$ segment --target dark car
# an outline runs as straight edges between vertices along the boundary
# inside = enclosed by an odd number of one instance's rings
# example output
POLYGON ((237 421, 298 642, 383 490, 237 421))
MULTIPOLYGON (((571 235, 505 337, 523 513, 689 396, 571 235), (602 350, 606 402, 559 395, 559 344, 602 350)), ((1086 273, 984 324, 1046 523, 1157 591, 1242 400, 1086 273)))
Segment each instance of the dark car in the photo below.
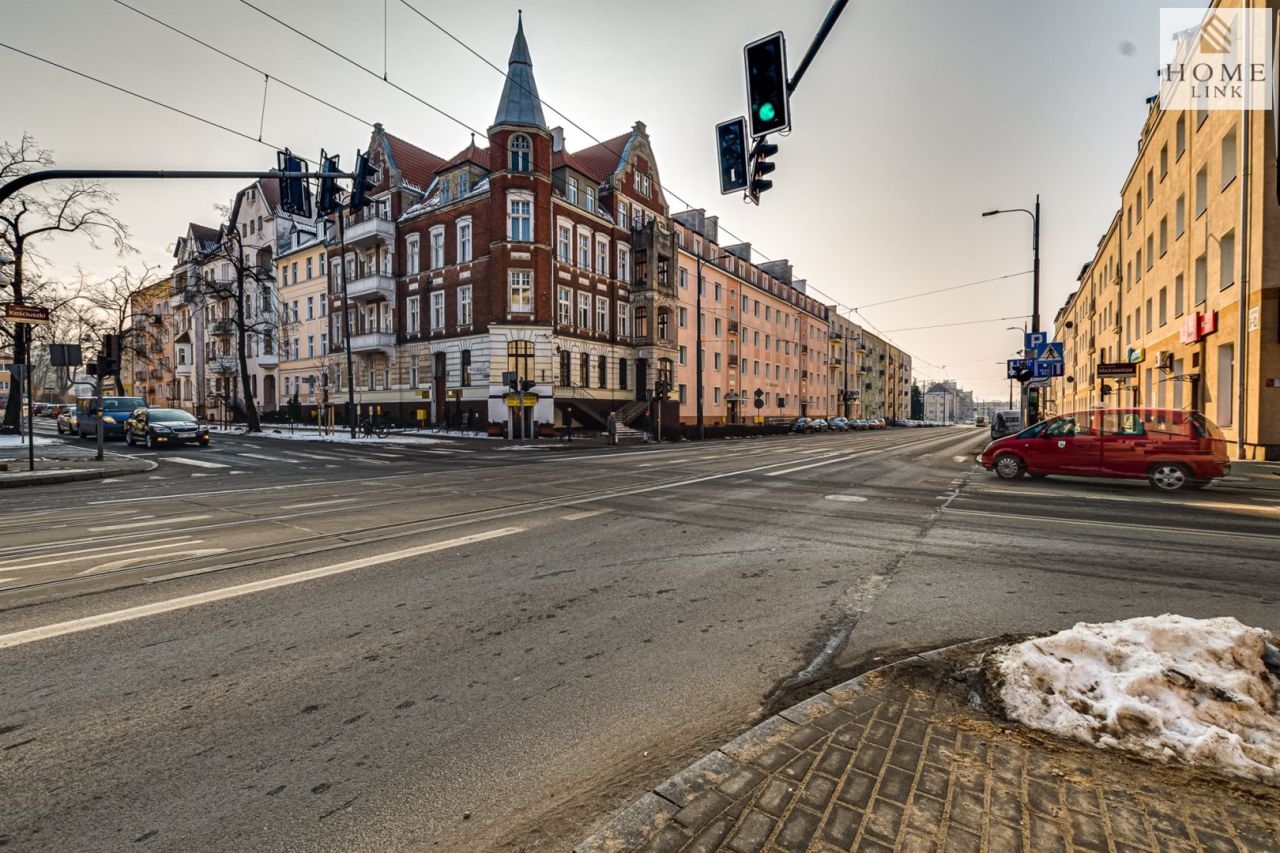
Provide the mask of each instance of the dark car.
POLYGON ((210 439, 208 426, 200 423, 194 415, 180 409, 140 407, 134 411, 125 426, 125 437, 127 445, 134 446, 141 442, 150 448, 183 444, 197 444, 201 446, 208 446, 210 439))
POLYGON ((846 418, 842 416, 837 416, 828 421, 828 427, 834 431, 848 431, 853 428, 851 422, 846 418))
POLYGON ((78 400, 77 421, 77 432, 81 438, 88 438, 96 435, 98 427, 98 411, 101 407, 103 432, 104 438, 124 437, 124 425, 134 410, 146 407, 146 401, 140 397, 89 397, 78 400))
POLYGON ((1052 418, 990 443, 977 460, 1003 479, 1017 479, 1028 473, 1035 478, 1055 474, 1078 476, 1147 479, 1155 488, 1165 491, 1203 487, 1214 479, 1228 475, 1231 468, 1221 432, 1200 413, 1177 410, 1132 408, 1126 409, 1098 409, 1052 418))
POLYGON ((804 417, 799 417, 791 424, 790 431, 793 432, 811 432, 811 419, 804 417))

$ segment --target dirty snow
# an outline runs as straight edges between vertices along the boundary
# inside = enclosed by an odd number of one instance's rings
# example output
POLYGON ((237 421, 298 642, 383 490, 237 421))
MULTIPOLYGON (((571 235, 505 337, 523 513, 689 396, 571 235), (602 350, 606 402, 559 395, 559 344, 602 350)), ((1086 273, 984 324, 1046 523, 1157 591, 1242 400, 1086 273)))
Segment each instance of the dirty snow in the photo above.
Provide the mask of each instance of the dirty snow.
POLYGON ((280 440, 369 445, 414 444, 438 444, 449 443, 441 439, 395 433, 391 433, 386 439, 360 434, 353 438, 348 431, 340 431, 327 435, 314 432, 277 432, 268 428, 259 433, 245 433, 247 437, 280 440))
POLYGON ((1280 783, 1280 653, 1270 632, 1244 625, 1231 617, 1197 619, 1167 614, 1109 623, 1082 623, 1049 637, 1025 641, 996 651, 990 666, 1006 716, 1031 727, 1099 746, 1124 750, 1161 761, 1175 760, 1263 782, 1280 783))
MULTIPOLYGON (((4 434, 0 436, 0 449, 24 448, 28 446, 28 435, 4 434)), ((40 446, 57 444, 61 443, 60 441, 36 435, 34 439, 34 446, 40 446)))

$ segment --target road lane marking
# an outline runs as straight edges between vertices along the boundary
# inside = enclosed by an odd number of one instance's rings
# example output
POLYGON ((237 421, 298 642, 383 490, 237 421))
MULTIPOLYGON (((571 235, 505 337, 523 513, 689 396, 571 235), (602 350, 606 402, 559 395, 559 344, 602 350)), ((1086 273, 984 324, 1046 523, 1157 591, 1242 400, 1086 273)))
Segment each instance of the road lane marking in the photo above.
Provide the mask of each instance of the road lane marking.
POLYGON ((13 575, 12 577, 0 577, 0 583, 6 583, 11 581, 15 581, 21 578, 13 575))
POLYGON ((865 502, 869 499, 863 496, 857 495, 831 494, 833 495, 826 495, 824 499, 839 502, 865 502))
POLYGON ((384 458, 397 459, 404 458, 404 454, 382 453, 370 451, 364 451, 368 455, 384 458))
POLYGON ((228 468, 232 466, 227 464, 212 462, 206 460, 193 458, 182 456, 161 456, 160 459, 171 462, 192 466, 210 468, 228 468))
POLYGON ((572 521, 581 520, 609 513, 612 511, 608 509, 599 509, 601 510, 581 511, 571 513, 561 516, 561 520, 572 521))
POLYGON ((361 500, 361 498, 343 498, 323 501, 296 503, 287 505, 281 505, 278 509, 307 509, 315 507, 325 506, 346 503, 361 500))
MULTIPOLYGON (((139 556, 135 555, 129 557, 92 567, 77 573, 77 578, 102 571, 109 571, 147 560, 152 559, 152 555, 139 556)), ((191 557, 208 556, 225 552, 226 548, 212 548, 208 549, 193 549, 182 551, 178 551, 163 555, 157 555, 167 559, 182 557, 191 557)), ((200 544, 203 540, 195 540, 184 544, 200 544)))
POLYGON ((293 456, 316 460, 342 460, 344 457, 329 454, 317 453, 309 453, 294 451, 282 451, 282 453, 289 456, 293 456))
MULTIPOLYGON (((57 559, 41 559, 37 561, 23 564, 12 564, 14 560, 33 559, 32 555, 16 558, 10 558, 10 564, 0 566, 0 571, 11 571, 78 562, 107 555, 98 552, 122 550, 120 544, 97 547, 74 552, 53 552, 61 556, 57 559)), ((131 552, 149 551, 184 546, 191 544, 187 535, 180 535, 177 540, 149 546, 127 546, 131 552)))
POLYGON ((238 453, 237 456, 276 462, 283 462, 291 464, 301 464, 298 460, 285 458, 278 456, 271 456, 262 454, 248 453, 238 453))
POLYGON ((0 649, 11 648, 29 643, 116 624, 281 587, 292 585, 346 572, 523 532, 525 528, 507 527, 402 550, 380 554, 256 581, 100 614, 11 633, 0 635, 0 649))
POLYGON ((203 514, 199 515, 159 518, 155 518, 149 521, 141 521, 123 524, 89 527, 88 531, 93 533, 132 529, 143 527, 207 519, 211 515, 203 514))
POLYGON ((770 472, 765 475, 770 477, 783 475, 816 467, 845 462, 863 456, 883 452, 877 448, 876 450, 866 450, 833 458, 824 459, 820 461, 807 464, 770 472))

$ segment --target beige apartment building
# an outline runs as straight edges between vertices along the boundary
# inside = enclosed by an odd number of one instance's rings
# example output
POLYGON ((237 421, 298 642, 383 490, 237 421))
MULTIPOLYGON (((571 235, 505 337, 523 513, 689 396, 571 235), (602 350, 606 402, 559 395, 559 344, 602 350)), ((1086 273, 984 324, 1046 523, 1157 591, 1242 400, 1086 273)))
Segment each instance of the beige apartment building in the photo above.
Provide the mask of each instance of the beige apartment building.
POLYGON ((719 245, 717 218, 697 209, 674 214, 679 244, 676 387, 682 423, 696 423, 697 405, 697 323, 702 322, 704 361, 704 420, 705 424, 750 423, 755 417, 784 418, 827 416, 830 403, 828 307, 804 293, 804 282, 794 280, 787 260, 752 264, 750 244, 719 245), (697 296, 699 257, 702 271, 702 312, 698 315, 697 296), (754 408, 755 390, 763 391, 764 408, 754 408))
POLYGON ((1121 189, 1120 208, 1079 277, 1079 287, 1057 314, 1054 339, 1064 341, 1065 374, 1046 390, 1047 413, 1087 410, 1091 406, 1168 408, 1200 411, 1221 428, 1234 457, 1244 459, 1280 459, 1280 210, 1277 206, 1275 139, 1271 117, 1267 111, 1163 110, 1155 100, 1142 129, 1138 155, 1121 189), (1098 364, 1131 364, 1135 373, 1129 377, 1099 376, 1098 364))
POLYGON ((276 285, 281 314, 280 377, 277 406, 283 410, 296 398, 306 420, 314 419, 317 410, 325 400, 325 390, 329 391, 330 402, 335 398, 335 389, 328 388, 328 381, 338 360, 329 350, 329 320, 327 308, 328 271, 327 264, 328 247, 324 237, 308 224, 292 226, 288 234, 277 234, 276 285))
POLYGON ((143 397, 152 405, 180 406, 179 390, 174 369, 174 347, 171 305, 172 278, 168 277, 134 293, 130 298, 127 316, 123 318, 120 378, 125 395, 143 397))

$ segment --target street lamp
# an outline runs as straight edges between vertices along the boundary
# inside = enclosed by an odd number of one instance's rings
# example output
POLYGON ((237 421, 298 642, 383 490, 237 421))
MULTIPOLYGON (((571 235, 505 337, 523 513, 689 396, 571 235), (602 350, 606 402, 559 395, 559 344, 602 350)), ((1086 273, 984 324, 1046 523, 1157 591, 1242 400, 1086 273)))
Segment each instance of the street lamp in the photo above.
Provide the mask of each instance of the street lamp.
MULTIPOLYGON (((696 295, 695 299, 696 349, 696 420, 698 438, 702 441, 705 437, 704 414, 704 389, 703 374, 704 368, 703 345, 702 299, 703 286, 702 269, 704 260, 699 253, 696 263, 696 295)), ((705 260, 709 263, 736 256, 730 253, 724 253, 705 260)))
POLYGON ((1040 271, 1039 248, 1040 216, 1040 202, 1039 197, 1037 193, 1035 202, 1034 211, 1025 209, 997 209, 983 212, 981 216, 986 217, 1004 213, 1019 212, 1025 213, 1032 218, 1033 228, 1032 240, 1033 258, 1033 302, 1032 331, 1040 331, 1039 297, 1040 291, 1040 271))

